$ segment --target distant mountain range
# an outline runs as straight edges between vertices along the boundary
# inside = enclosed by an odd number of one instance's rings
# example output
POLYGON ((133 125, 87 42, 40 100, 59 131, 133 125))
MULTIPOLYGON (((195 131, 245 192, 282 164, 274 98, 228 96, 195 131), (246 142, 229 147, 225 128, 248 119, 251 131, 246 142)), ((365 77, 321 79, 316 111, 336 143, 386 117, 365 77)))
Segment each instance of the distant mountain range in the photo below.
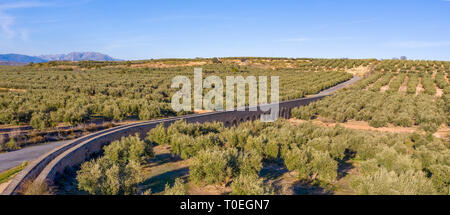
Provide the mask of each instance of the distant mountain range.
POLYGON ((35 63, 39 63, 53 61, 121 61, 120 59, 116 59, 104 54, 96 52, 72 52, 68 54, 44 55, 36 56, 32 56, 16 54, 0 54, 0 65, 18 65, 31 62, 35 63))
POLYGON ((23 55, 17 54, 4 54, 0 55, 0 62, 6 62, 23 63, 27 63, 31 62, 36 63, 47 62, 47 60, 40 58, 32 56, 23 55))

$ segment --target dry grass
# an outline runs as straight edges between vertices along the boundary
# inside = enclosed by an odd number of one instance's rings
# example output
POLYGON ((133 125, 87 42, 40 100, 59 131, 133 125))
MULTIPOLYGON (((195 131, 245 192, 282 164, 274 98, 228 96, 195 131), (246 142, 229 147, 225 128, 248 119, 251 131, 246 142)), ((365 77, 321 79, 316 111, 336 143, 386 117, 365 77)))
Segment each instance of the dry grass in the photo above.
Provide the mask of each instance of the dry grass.
POLYGON ((22 186, 19 191, 19 194, 26 195, 52 195, 55 193, 53 188, 46 183, 44 182, 40 183, 29 180, 30 181, 26 181, 22 186))
POLYGON ((351 69, 346 70, 346 72, 353 74, 354 76, 363 77, 369 72, 370 72, 370 67, 368 66, 358 66, 360 67, 356 67, 351 69))

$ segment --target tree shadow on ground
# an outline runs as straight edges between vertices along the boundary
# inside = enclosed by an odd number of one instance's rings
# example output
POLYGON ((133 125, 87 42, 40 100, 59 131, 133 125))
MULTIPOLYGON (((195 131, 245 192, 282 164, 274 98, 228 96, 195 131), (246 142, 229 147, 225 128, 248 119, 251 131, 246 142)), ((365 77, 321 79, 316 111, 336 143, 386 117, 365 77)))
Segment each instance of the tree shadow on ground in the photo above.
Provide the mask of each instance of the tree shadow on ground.
POLYGON ((169 153, 165 153, 161 154, 155 155, 155 157, 147 161, 148 163, 148 167, 152 167, 161 165, 166 163, 173 162, 181 161, 182 160, 181 158, 177 156, 173 156, 169 153))
POLYGON ((187 167, 183 167, 185 168, 182 168, 166 172, 152 177, 146 180, 142 183, 142 187, 146 190, 151 189, 152 194, 153 193, 159 193, 164 191, 166 183, 172 186, 176 178, 180 178, 185 179, 187 178, 189 173, 189 168, 187 167))
POLYGON ((348 175, 351 170, 355 168, 353 164, 348 162, 353 158, 355 157, 355 152, 351 151, 347 149, 345 152, 345 156, 342 160, 338 161, 338 170, 337 168, 338 173, 337 180, 339 180, 343 178, 348 175))
POLYGON ((331 195, 334 193, 329 188, 323 187, 317 183, 313 181, 307 180, 298 180, 297 174, 294 172, 290 172, 283 163, 278 162, 274 163, 270 163, 264 162, 263 167, 260 172, 260 177, 264 178, 264 182, 271 184, 276 194, 287 195, 331 195))
POLYGON ((334 192, 318 185, 316 185, 309 181, 303 180, 299 180, 294 183, 293 183, 291 187, 294 196, 295 195, 332 195, 334 192))
POLYGON ((349 171, 353 169, 354 168, 353 164, 346 162, 339 162, 338 165, 338 171, 337 180, 339 180, 343 178, 349 174, 349 171))
POLYGON ((283 165, 276 163, 269 163, 265 162, 264 161, 263 166, 260 172, 260 177, 262 177, 266 180, 274 180, 280 177, 284 174, 290 171, 283 165))

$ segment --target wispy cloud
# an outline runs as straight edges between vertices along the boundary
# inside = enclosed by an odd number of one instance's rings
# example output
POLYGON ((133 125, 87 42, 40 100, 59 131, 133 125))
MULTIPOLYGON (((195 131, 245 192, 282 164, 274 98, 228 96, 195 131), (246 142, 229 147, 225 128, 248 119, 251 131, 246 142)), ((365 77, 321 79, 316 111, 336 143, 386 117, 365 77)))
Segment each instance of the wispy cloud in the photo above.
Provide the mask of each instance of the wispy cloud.
POLYGON ((390 47, 407 48, 422 48, 441 47, 445 47, 450 46, 450 41, 405 41, 401 42, 391 42, 385 43, 382 45, 390 47))
POLYGON ((7 39, 12 39, 18 37, 26 42, 29 38, 28 37, 28 30, 26 29, 17 29, 14 27, 16 18, 7 11, 18 9, 28 8, 41 7, 47 6, 50 4, 46 3, 34 1, 33 1, 31 2, 13 2, 0 4, 0 36, 2 36, 7 39))
POLYGON ((40 7, 44 6, 48 6, 50 4, 46 3, 33 1, 34 2, 16 2, 0 4, 0 10, 16 9, 23 8, 40 7))

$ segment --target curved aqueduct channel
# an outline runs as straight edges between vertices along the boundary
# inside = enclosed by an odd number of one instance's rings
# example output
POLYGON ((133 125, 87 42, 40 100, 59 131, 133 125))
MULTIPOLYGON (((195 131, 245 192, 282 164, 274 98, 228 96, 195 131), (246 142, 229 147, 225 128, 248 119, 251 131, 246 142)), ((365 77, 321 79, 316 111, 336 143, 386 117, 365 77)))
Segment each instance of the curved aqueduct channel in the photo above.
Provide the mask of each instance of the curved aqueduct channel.
MULTIPOLYGON (((200 123, 216 121, 223 122, 226 126, 235 125, 245 121, 254 120, 258 119, 263 113, 258 107, 258 111, 232 111, 216 112, 194 115, 190 115, 135 123, 116 127, 97 132, 78 138, 52 150, 33 161, 9 183, 7 187, 2 193, 2 195, 13 195, 18 194, 23 184, 28 181, 35 181, 32 183, 53 183, 57 175, 63 172, 65 168, 79 165, 87 159, 93 154, 101 151, 104 145, 128 135, 138 133, 141 137, 145 136, 147 132, 161 123, 167 126, 178 120, 185 120, 190 123, 200 123)), ((290 118, 290 109, 300 106, 306 105, 314 101, 319 100, 361 79, 356 76, 351 79, 321 92, 312 97, 280 102, 279 105, 279 116, 285 118, 290 118)))

